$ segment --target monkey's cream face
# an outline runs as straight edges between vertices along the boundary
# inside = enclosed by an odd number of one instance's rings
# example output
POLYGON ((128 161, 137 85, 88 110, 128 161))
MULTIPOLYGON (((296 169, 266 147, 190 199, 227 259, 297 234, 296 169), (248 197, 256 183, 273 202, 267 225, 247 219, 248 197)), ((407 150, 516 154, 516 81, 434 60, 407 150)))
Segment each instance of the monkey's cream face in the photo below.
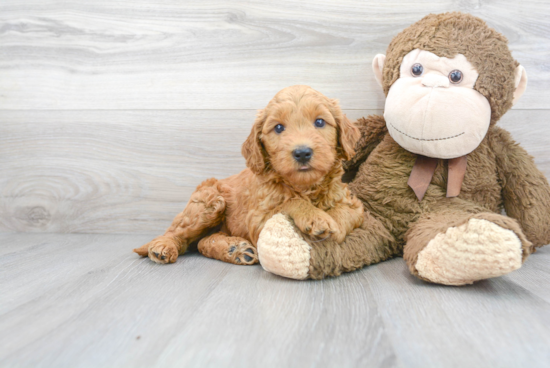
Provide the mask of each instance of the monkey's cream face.
POLYGON ((476 70, 463 54, 459 54, 453 58, 440 57, 428 51, 416 49, 404 56, 400 69, 400 78, 394 82, 389 91, 386 102, 384 115, 390 135, 401 146, 411 152, 429 157, 447 159, 463 156, 476 149, 487 133, 491 117, 491 109, 488 100, 480 93, 473 88, 479 75, 476 70))

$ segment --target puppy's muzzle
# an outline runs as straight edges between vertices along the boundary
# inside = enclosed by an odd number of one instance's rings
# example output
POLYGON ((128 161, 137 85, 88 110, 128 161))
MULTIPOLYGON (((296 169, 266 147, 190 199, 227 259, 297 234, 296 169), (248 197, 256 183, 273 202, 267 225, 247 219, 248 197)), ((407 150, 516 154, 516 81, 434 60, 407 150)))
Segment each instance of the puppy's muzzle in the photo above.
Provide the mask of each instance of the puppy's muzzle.
POLYGON ((299 146, 299 147, 292 151, 292 155, 295 160, 300 164, 304 164, 308 163, 311 159, 313 155, 313 150, 309 147, 303 146, 299 146))

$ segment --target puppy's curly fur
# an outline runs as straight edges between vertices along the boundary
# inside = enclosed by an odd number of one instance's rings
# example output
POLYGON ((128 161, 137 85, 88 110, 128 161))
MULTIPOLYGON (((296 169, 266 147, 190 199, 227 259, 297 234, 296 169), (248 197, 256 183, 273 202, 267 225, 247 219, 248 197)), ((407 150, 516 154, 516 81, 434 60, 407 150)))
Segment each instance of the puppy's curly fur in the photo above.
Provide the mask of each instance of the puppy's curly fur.
POLYGON ((299 229, 308 236, 323 238, 331 237, 338 242, 342 242, 347 234, 361 225, 363 209, 361 202, 353 196, 341 179, 343 173, 342 162, 353 157, 355 144, 359 137, 359 131, 342 113, 337 101, 328 98, 307 86, 291 86, 280 91, 258 115, 250 135, 241 148, 248 167, 238 174, 222 180, 209 179, 200 184, 192 195, 186 207, 175 219, 166 233, 134 251, 142 256, 148 256, 157 263, 172 263, 187 250, 189 244, 201 238, 197 249, 205 256, 236 264, 257 264, 256 243, 266 221, 279 212, 291 217, 299 229), (310 149, 311 157, 307 160, 299 160, 296 156, 296 149, 310 149), (221 224, 221 232, 208 235, 217 226, 221 224))

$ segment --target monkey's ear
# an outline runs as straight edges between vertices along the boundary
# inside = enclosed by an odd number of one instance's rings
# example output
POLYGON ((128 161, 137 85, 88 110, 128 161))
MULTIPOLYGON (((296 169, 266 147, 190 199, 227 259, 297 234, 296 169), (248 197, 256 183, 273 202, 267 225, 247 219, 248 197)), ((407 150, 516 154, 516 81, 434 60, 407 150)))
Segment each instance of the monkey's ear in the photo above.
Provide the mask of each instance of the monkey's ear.
POLYGON ((386 56, 382 54, 377 54, 374 58, 372 64, 373 71, 377 82, 381 87, 383 86, 382 81, 382 76, 383 68, 386 56))
POLYGON ((522 96, 526 89, 528 80, 527 75, 525 68, 521 65, 516 66, 515 75, 515 89, 513 95, 513 105, 515 105, 521 96, 522 96))
POLYGON ((261 134, 264 123, 266 119, 266 115, 265 110, 259 110, 258 114, 250 134, 243 144, 242 147, 241 152, 246 161, 247 167, 256 174, 260 174, 265 169, 266 163, 266 159, 264 153, 264 149, 261 142, 261 134))

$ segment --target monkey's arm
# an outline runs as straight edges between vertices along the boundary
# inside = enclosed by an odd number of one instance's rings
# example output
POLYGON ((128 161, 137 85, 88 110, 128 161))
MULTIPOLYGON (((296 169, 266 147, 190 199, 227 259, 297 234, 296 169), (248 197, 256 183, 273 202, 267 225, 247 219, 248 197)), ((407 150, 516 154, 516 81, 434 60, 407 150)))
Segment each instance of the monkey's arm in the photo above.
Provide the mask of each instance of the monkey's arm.
POLYGON ((346 172, 343 178, 343 182, 350 182, 355 175, 359 167, 367 158, 370 154, 383 139, 387 132, 386 124, 383 116, 377 115, 371 115, 367 117, 358 119, 355 123, 360 130, 361 136, 355 147, 356 155, 344 163, 343 167, 346 172))
POLYGON ((258 254, 263 268, 272 273, 289 278, 300 279, 320 279, 331 276, 337 276, 345 272, 349 272, 367 265, 373 264, 402 254, 402 248, 385 227, 369 213, 365 212, 362 226, 355 229, 345 238, 344 242, 339 244, 333 238, 321 241, 303 237, 299 230, 282 214, 275 215, 267 222, 260 236, 258 243, 258 254))
POLYGON ((512 139, 510 133, 502 129, 495 127, 490 129, 489 139, 496 156, 498 174, 502 184, 502 193, 505 209, 508 215, 519 222, 527 238, 537 247, 550 243, 550 187, 545 176, 536 166, 532 157, 512 139))

